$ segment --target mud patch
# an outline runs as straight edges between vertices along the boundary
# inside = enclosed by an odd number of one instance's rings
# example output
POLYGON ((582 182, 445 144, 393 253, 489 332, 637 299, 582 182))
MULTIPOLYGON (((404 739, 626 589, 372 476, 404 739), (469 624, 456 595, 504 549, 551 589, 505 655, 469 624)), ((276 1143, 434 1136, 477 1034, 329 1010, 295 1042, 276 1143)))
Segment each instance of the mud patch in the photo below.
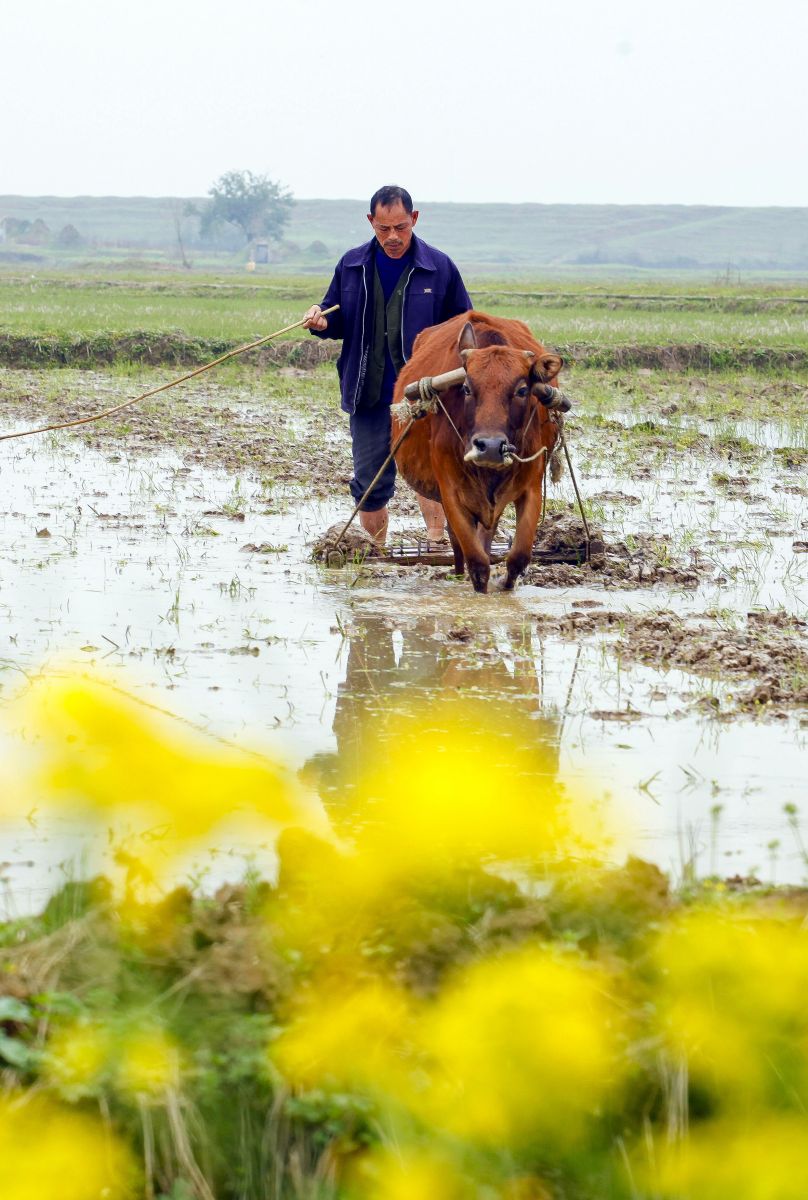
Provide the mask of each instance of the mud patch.
MULTIPOLYGON (((606 589, 631 589, 663 586, 692 590, 715 574, 715 567, 696 550, 691 551, 687 558, 672 555, 668 538, 644 534, 634 535, 630 540, 600 543, 601 531, 589 530, 604 548, 601 554, 593 555, 592 562, 579 565, 561 564, 531 564, 523 576, 523 583, 542 588, 561 588, 602 586, 606 589)), ((549 534, 540 533, 537 546, 543 537, 553 538, 553 526, 549 525, 549 534)))
POLYGON ((356 522, 344 531, 345 520, 331 525, 326 532, 312 544, 311 553, 313 560, 330 566, 339 567, 345 565, 346 561, 360 562, 367 558, 379 558, 381 553, 376 541, 356 522))
POLYGON ((784 613, 749 612, 741 628, 727 628, 725 615, 709 612, 701 614, 679 614, 666 610, 648 615, 623 611, 577 608, 561 618, 541 615, 537 620, 538 629, 576 640, 583 636, 604 633, 617 635, 608 644, 618 657, 660 670, 675 669, 721 681, 746 685, 740 690, 729 690, 723 700, 711 696, 708 705, 721 713, 765 711, 775 717, 790 709, 808 708, 808 622, 784 613))

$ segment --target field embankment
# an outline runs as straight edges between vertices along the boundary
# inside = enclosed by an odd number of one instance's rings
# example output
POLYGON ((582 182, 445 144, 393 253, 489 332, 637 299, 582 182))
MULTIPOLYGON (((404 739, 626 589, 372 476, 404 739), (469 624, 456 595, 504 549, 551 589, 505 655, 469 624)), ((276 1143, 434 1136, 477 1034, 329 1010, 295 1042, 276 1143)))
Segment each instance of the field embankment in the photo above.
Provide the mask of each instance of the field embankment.
MULTIPOLYGON (((227 280, 133 278, 110 281, 89 277, 36 279, 0 276, 0 364, 11 366, 92 366, 129 362, 145 365, 195 365, 297 320, 308 305, 323 295, 326 277, 237 284, 227 280)), ((471 280, 474 307, 526 321, 542 340, 579 365, 621 370, 632 367, 672 369, 792 371, 808 365, 808 296, 786 288, 767 288, 752 296, 735 287, 685 292, 681 287, 577 288, 562 290, 471 280)), ((336 345, 316 343, 300 331, 264 352, 264 361, 310 366, 337 354, 336 345)))

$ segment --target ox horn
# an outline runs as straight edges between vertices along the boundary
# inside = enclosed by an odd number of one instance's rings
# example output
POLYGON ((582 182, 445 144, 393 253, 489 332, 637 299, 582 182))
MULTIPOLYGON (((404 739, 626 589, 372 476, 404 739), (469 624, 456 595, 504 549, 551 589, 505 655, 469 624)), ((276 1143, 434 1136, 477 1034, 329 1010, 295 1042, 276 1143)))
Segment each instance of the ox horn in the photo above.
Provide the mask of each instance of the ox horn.
POLYGON ((427 379, 415 381, 407 385, 404 390, 405 397, 411 401, 417 400, 421 395, 422 384, 431 386, 435 392, 443 392, 456 385, 464 382, 466 378, 466 371, 463 367, 427 379))
POLYGON ((571 407, 571 402, 565 394, 550 384, 537 384, 534 388, 534 393, 543 405, 550 409, 566 412, 570 411, 571 407))

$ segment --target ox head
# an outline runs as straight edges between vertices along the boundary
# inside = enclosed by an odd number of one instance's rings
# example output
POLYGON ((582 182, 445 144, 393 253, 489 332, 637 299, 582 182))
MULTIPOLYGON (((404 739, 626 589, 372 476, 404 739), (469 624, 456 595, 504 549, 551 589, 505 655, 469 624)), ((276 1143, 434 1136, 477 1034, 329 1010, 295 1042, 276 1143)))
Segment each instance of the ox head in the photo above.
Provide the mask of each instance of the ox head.
POLYGON ((462 424, 466 442, 465 460, 477 466, 501 471, 511 464, 510 453, 514 451, 520 432, 526 427, 532 405, 544 399, 547 383, 555 379, 563 365, 562 357, 551 353, 536 354, 531 350, 524 351, 502 344, 478 348, 473 326, 468 321, 461 331, 458 346, 466 374, 462 387, 464 399, 462 424))

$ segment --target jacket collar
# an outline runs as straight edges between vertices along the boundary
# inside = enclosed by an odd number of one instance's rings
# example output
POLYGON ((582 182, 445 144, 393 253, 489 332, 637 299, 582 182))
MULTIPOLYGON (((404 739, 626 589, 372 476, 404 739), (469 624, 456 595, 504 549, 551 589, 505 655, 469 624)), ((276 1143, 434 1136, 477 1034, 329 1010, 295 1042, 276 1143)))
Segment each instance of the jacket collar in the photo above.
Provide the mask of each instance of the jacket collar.
MULTIPOLYGON (((432 252, 432 247, 413 234, 412 242, 414 267, 426 271, 437 271, 437 265, 432 252)), ((344 257, 344 265, 348 267, 358 267, 371 264, 378 240, 374 237, 369 242, 348 251, 344 257)))

